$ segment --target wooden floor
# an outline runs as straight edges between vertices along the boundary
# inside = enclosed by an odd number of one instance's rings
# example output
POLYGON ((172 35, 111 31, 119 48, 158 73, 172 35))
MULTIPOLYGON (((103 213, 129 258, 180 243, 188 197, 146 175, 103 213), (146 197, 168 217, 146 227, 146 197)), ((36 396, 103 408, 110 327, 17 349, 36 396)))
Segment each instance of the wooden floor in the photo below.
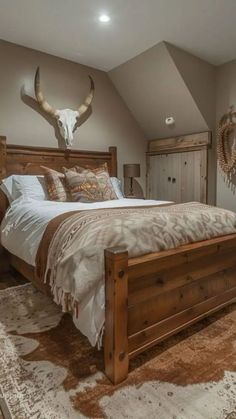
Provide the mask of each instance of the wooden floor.
MULTIPOLYGON (((21 285, 27 282, 27 280, 17 273, 12 271, 8 273, 0 275, 0 290, 3 290, 10 287, 15 286, 21 285)), ((8 417, 4 417, 0 406, 0 419, 9 419, 9 415, 8 417)))

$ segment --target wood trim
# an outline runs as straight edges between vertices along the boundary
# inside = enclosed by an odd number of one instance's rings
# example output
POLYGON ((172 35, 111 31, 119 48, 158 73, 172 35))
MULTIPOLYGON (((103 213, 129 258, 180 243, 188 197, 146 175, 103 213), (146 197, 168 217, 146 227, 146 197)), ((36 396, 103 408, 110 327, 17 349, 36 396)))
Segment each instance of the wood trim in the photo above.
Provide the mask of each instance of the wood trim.
POLYGON ((149 140, 148 145, 148 155, 158 154, 173 153, 179 152, 199 150, 203 147, 209 147, 211 144, 211 131, 186 135, 168 138, 152 140, 149 140))
POLYGON ((118 248, 105 249, 105 276, 106 286, 105 325, 104 353, 105 365, 105 372, 108 377, 114 384, 118 384, 126 378, 128 374, 128 334, 127 329, 128 313, 127 309, 128 299, 128 252, 118 248))

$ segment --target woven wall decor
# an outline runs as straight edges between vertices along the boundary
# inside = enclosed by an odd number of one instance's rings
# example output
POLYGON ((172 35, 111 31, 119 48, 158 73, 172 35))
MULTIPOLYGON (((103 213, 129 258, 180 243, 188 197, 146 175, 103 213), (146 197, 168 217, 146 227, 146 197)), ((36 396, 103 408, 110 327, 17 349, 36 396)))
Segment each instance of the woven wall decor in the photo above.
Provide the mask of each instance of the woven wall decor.
POLYGON ((231 135, 235 132, 236 122, 236 113, 233 106, 231 106, 228 113, 224 114, 219 122, 218 135, 217 152, 219 164, 222 170, 227 176, 230 179, 232 175, 236 173, 236 137, 231 148, 230 141, 231 135))

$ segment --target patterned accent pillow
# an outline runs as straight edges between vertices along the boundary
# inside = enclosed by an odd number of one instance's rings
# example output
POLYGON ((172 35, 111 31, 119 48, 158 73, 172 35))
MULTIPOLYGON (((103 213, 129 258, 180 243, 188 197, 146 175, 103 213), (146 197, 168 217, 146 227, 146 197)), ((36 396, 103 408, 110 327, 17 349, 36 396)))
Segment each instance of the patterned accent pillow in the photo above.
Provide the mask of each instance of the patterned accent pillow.
POLYGON ((66 183, 64 174, 52 169, 42 166, 40 167, 43 168, 44 172, 44 177, 48 192, 48 193, 50 200, 64 202, 68 201, 69 199, 66 183))
POLYGON ((89 170, 95 173, 95 174, 100 172, 102 171, 106 171, 108 175, 109 173, 109 171, 107 163, 103 163, 103 164, 95 168, 92 168, 88 166, 83 167, 76 165, 78 166, 75 166, 78 172, 81 172, 85 170, 89 170))
POLYGON ((76 166, 77 172, 83 174, 87 174, 88 172, 92 172, 96 177, 100 188, 102 193, 103 201, 109 200, 113 200, 118 199, 118 198, 115 192, 109 176, 108 168, 107 163, 105 163, 99 167, 95 169, 85 168, 79 167, 81 166, 76 166))
POLYGON ((86 170, 82 173, 75 172, 70 170, 65 170, 65 176, 67 185, 72 201, 88 203, 95 202, 104 201, 103 196, 97 179, 94 173, 90 170, 86 170))

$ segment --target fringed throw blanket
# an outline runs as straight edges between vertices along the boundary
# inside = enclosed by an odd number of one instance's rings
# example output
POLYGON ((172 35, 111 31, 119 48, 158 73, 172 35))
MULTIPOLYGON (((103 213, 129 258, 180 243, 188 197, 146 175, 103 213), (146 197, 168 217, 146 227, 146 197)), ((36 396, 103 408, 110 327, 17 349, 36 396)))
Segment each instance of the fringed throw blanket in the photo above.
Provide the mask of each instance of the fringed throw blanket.
MULTIPOLYGON (((64 311, 72 311, 76 318, 83 303, 100 292, 100 300, 103 299, 102 305, 104 306, 104 249, 119 246, 128 249, 129 258, 178 247, 182 245, 213 238, 218 236, 236 233, 236 213, 194 202, 183 204, 166 206, 100 209, 63 214, 50 222, 46 230, 37 254, 36 267, 38 276, 43 277, 44 281, 49 280, 54 299, 57 303, 62 305, 64 311)), ((93 315, 96 316, 96 310, 93 306, 93 315)), ((100 326, 95 328, 100 329, 104 318, 100 322, 100 326)), ((96 340, 100 331, 96 330, 96 340)))

